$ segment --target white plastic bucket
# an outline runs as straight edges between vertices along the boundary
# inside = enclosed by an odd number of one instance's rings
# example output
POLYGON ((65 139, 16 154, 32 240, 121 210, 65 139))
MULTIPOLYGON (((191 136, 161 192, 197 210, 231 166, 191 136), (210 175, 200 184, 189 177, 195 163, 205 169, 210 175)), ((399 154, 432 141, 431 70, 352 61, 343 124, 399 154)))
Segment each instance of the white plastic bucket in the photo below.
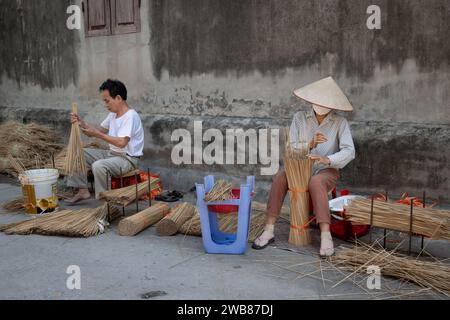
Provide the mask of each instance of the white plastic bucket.
POLYGON ((55 169, 39 169, 26 171, 19 178, 22 184, 22 188, 25 199, 25 207, 28 214, 40 214, 54 211, 58 206, 57 187, 57 183, 59 176, 59 171, 55 169))

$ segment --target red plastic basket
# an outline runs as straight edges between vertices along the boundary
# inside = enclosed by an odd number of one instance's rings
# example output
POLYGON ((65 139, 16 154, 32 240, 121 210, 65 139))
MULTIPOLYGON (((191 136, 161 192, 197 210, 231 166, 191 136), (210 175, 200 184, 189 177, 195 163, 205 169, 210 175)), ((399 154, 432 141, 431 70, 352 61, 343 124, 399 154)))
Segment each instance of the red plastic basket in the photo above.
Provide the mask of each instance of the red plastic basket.
MULTIPOLYGON (((209 212, 210 211, 215 213, 226 214, 236 213, 239 211, 239 207, 236 205, 208 205, 209 212)), ((232 199, 240 199, 240 189, 232 189, 232 199)), ((251 194, 252 198, 254 194, 254 192, 253 191, 251 194)))

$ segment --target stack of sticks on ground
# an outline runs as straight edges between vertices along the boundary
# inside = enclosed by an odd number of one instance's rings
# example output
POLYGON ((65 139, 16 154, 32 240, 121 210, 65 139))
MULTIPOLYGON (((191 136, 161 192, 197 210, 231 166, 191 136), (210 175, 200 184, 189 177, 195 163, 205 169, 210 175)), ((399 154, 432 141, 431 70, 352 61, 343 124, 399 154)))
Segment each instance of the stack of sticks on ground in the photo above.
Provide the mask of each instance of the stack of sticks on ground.
POLYGON ((450 264, 438 261, 428 261, 421 259, 400 255, 394 251, 387 251, 382 248, 378 249, 368 245, 361 243, 363 245, 350 248, 342 247, 338 249, 336 255, 330 258, 331 263, 335 266, 346 271, 353 272, 334 285, 336 286, 350 278, 352 274, 357 272, 362 273, 367 273, 367 267, 375 265, 379 267, 383 276, 391 277, 416 284, 423 288, 430 288, 449 297, 450 297, 450 264))
POLYGON ((231 183, 228 182, 223 180, 218 180, 210 191, 206 195, 204 199, 205 202, 223 201, 232 199, 232 187, 231 183))
POLYGON ((156 231, 159 236, 171 236, 177 234, 182 225, 193 217, 197 210, 196 207, 191 204, 187 203, 182 203, 171 210, 169 214, 168 214, 160 221, 156 225, 156 231))
POLYGON ((141 232, 147 228, 162 220, 170 211, 170 209, 168 205, 164 203, 156 203, 150 207, 134 215, 121 220, 118 226, 118 231, 121 236, 134 236, 141 232))
POLYGON ((100 199, 104 199, 110 203, 123 206, 127 206, 135 201, 146 195, 159 188, 158 184, 160 181, 160 179, 151 177, 150 184, 150 191, 149 188, 149 182, 145 181, 137 185, 137 193, 136 190, 136 185, 133 185, 123 188, 112 190, 107 191, 100 193, 100 199))
POLYGON ((25 124, 13 121, 10 121, 0 125, 0 135, 2 142, 0 145, 0 172, 7 173, 13 175, 17 175, 15 168, 11 166, 10 160, 8 158, 9 154, 20 163, 26 169, 33 169, 45 167, 45 166, 52 154, 59 152, 63 146, 56 132, 50 128, 34 123, 25 124))
MULTIPOLYGON (((266 218, 266 205, 258 202, 252 202, 252 213, 249 234, 249 241, 252 242, 261 235, 264 230, 266 218)), ((233 213, 229 214, 217 214, 218 221, 220 230, 225 233, 230 233, 232 234, 237 232, 238 217, 237 213, 233 213)), ((202 236, 201 229, 201 223, 198 211, 197 210, 191 219, 187 221, 180 227, 179 232, 186 235, 198 236, 202 236)), ((283 206, 282 211, 282 217, 289 221, 289 208, 283 206)))
POLYGON ((167 204, 158 202, 150 207, 134 215, 124 219, 120 222, 118 227, 120 236, 134 236, 151 226, 156 224, 156 231, 159 236, 171 236, 177 234, 181 226, 187 221, 191 219, 196 212, 196 207, 188 203, 181 203, 171 209, 167 204))
POLYGON ((113 221, 120 216, 120 212, 116 207, 104 205, 94 209, 91 208, 78 210, 67 210, 46 214, 29 220, 3 225, 0 226, 0 231, 10 235, 26 235, 35 234, 55 236, 80 237, 91 237, 103 233, 109 221, 113 221))
MULTIPOLYGON (((412 232, 421 235, 437 240, 450 240, 450 212, 448 211, 426 208, 414 207, 412 218, 412 232)), ((410 213, 411 209, 407 205, 374 200, 373 205, 373 218, 372 225, 377 227, 404 232, 410 232, 411 217, 410 213)), ((371 200, 361 199, 351 201, 353 202, 345 208, 346 212, 346 218, 353 222, 361 224, 370 224, 371 220, 371 208, 372 204, 371 200)))
POLYGON ((307 157, 309 150, 308 143, 301 143, 291 144, 291 137, 289 129, 285 129, 287 142, 284 157, 284 164, 289 187, 291 215, 291 228, 289 236, 289 243, 298 246, 304 246, 311 243, 311 236, 309 226, 310 221, 309 214, 309 183, 312 173, 314 162, 307 157))

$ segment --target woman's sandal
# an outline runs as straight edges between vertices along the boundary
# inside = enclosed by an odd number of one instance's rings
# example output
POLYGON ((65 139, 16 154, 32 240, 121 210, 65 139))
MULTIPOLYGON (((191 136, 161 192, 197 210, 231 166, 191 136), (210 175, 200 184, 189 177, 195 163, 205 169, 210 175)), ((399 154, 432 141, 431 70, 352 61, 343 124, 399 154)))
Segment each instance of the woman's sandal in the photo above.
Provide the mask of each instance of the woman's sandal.
POLYGON ((260 250, 264 249, 271 244, 275 242, 275 238, 271 238, 265 245, 261 246, 257 244, 256 243, 256 239, 254 243, 253 241, 252 248, 256 250, 260 250))

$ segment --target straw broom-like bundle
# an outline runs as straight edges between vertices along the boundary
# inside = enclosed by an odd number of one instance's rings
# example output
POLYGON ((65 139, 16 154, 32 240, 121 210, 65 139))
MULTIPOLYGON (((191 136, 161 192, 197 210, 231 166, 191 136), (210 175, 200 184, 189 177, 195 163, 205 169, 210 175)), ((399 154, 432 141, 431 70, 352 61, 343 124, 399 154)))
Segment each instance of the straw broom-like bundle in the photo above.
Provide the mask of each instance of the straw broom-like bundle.
MULTIPOLYGON (((414 207, 412 219, 412 232, 418 234, 437 240, 450 240, 450 212, 448 211, 426 208, 414 207)), ((410 207, 403 204, 398 204, 375 200, 373 206, 373 218, 372 225, 378 227, 404 232, 410 232, 410 207)), ((346 212, 346 218, 353 222, 361 224, 370 224, 371 216, 371 200, 363 199, 353 200, 351 204, 345 208, 346 212)))
POLYGON ((383 249, 377 249, 368 247, 346 248, 342 248, 338 250, 335 256, 330 258, 330 261, 337 267, 347 271, 353 272, 355 271, 363 273, 367 273, 367 266, 371 265, 375 265, 379 267, 383 275, 414 283, 424 288, 430 288, 435 290, 450 297, 450 265, 447 263, 426 261, 411 257, 409 257, 387 251, 383 249))
POLYGON ((190 220, 195 213, 196 209, 194 206, 188 203, 182 203, 171 210, 171 212, 162 219, 156 226, 156 231, 159 236, 171 236, 176 234, 181 226, 187 221, 190 220))
POLYGON ((121 220, 118 226, 118 231, 121 236, 134 236, 149 227, 160 221, 166 215, 171 211, 168 205, 163 203, 158 203, 130 217, 121 220))
POLYGON ((309 215, 310 208, 309 205, 309 194, 308 190, 314 162, 307 157, 308 149, 306 145, 302 145, 300 149, 293 148, 290 141, 290 135, 289 132, 287 134, 288 138, 285 152, 284 163, 289 188, 290 196, 291 222, 291 228, 289 238, 289 243, 298 246, 303 246, 311 243, 311 237, 309 227, 310 220, 309 215))
MULTIPOLYGON (((67 149, 67 152, 63 171, 65 175, 70 176, 77 174, 87 174, 87 169, 84 151, 83 148, 83 143, 81 139, 81 135, 80 128, 78 123, 73 123, 71 128, 71 132, 67 149)), ((72 106, 72 112, 77 115, 78 109, 76 102, 72 106)))
POLYGON ((104 205, 95 209, 83 209, 75 211, 71 210, 64 210, 60 212, 50 213, 33 219, 0 226, 0 231, 10 235, 25 235, 36 234, 54 236, 81 237, 91 237, 103 233, 108 224, 107 220, 111 221, 120 216, 119 210, 114 207, 110 207, 108 216, 108 208, 105 203, 104 205))
MULTIPOLYGON (((103 192, 99 195, 100 199, 104 199, 109 202, 114 204, 123 206, 127 206, 136 200, 136 185, 132 185, 127 187, 103 192)), ((138 184, 137 199, 139 199, 145 195, 149 192, 148 187, 148 180, 138 184)), ((151 191, 157 190, 160 179, 151 177, 151 182, 151 188, 150 186, 151 191)))
POLYGON ((231 183, 229 183, 226 181, 222 180, 218 180, 215 184, 214 186, 209 193, 205 196, 204 201, 207 202, 221 201, 230 200, 232 197, 231 191, 232 187, 231 183))
MULTIPOLYGON (((54 168, 58 170, 61 174, 65 174, 64 170, 67 156, 67 148, 63 148, 54 158, 54 168)), ((108 147, 103 144, 104 143, 99 142, 96 140, 89 142, 84 144, 83 148, 95 149, 99 149, 106 150, 108 147)), ((53 160, 51 159, 50 158, 50 162, 47 163, 47 167, 52 168, 53 166, 53 160)))

